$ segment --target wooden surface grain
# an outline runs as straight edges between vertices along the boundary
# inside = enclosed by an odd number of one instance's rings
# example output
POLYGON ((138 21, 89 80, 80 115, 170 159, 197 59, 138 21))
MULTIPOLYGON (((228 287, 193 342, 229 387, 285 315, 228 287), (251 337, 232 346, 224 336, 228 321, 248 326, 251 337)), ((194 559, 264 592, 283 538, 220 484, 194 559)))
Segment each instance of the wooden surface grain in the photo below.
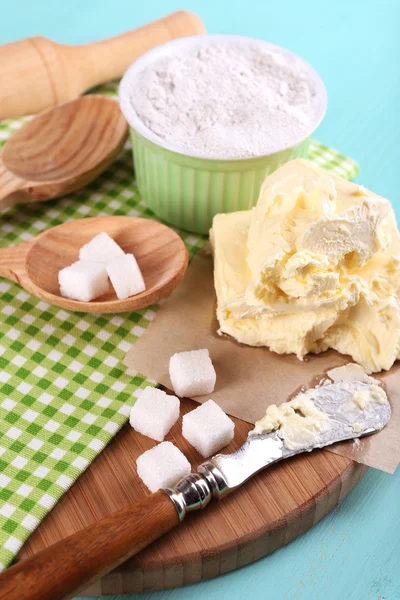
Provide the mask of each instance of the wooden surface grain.
POLYGON ((241 600, 248 598, 252 600, 400 600, 399 560, 400 552, 400 516, 398 508, 400 493, 400 473, 391 476, 370 468, 352 491, 337 507, 318 524, 286 546, 244 568, 233 571, 228 574, 205 581, 165 591, 136 594, 89 597, 82 595, 79 600, 241 600))
MULTIPOLYGON (((350 460, 325 451, 314 451, 282 462, 265 470, 222 502, 213 501, 203 513, 190 514, 183 524, 91 586, 87 594, 119 594, 169 588, 206 579, 238 568, 252 562, 286 544, 320 520, 349 492, 365 471, 364 467, 350 460)), ((148 492, 136 474, 135 460, 144 451, 154 446, 155 442, 126 426, 67 493, 28 541, 18 557, 23 559, 112 513, 147 496, 148 492)), ((175 443, 185 454, 194 467, 204 460, 181 436, 181 417, 165 439, 175 443)), ((232 451, 243 443, 251 426, 235 418, 235 438, 225 451, 232 451)), ((192 400, 182 400, 180 416, 197 406, 192 400)))

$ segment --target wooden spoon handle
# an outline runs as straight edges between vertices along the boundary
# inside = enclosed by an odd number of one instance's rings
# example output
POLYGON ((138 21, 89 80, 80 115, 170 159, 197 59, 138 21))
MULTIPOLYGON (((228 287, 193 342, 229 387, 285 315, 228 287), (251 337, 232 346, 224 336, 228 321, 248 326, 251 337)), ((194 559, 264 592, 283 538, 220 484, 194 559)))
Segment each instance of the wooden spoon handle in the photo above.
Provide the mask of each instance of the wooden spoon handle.
POLYGON ((27 253, 32 244, 29 240, 20 244, 6 248, 0 248, 0 276, 14 281, 22 285, 21 280, 25 272, 25 262, 27 253))
POLYGON ((19 202, 18 193, 26 184, 25 180, 20 178, 15 175, 5 167, 0 156, 0 210, 19 202))
POLYGON ((69 46, 56 43, 41 36, 34 37, 0 46, 0 120, 38 112, 75 98, 93 86, 120 77, 129 65, 142 54, 153 47, 176 38, 204 33, 204 25, 198 16, 188 11, 178 11, 159 20, 119 36, 94 43, 76 46, 69 46))
POLYGON ((159 491, 134 505, 130 506, 67 538, 48 548, 31 558, 23 561, 0 574, 0 600, 65 600, 78 593, 94 580, 108 572, 135 554, 178 524, 179 520, 176 510, 172 502, 164 492, 159 491))

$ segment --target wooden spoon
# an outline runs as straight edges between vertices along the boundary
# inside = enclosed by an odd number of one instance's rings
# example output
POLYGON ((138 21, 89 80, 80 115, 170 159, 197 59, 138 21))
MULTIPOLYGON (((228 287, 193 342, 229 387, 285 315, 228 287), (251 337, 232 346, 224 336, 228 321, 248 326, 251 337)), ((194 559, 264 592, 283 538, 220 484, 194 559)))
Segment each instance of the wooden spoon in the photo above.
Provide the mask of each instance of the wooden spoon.
POLYGON ((28 291, 49 303, 74 311, 83 312, 111 313, 130 312, 154 304, 171 293, 181 281, 188 265, 188 254, 182 239, 170 228, 152 220, 122 216, 86 218, 66 223, 50 229, 40 234, 31 240, 10 248, 0 249, 0 275, 16 282, 28 291), (137 260, 146 284, 146 291, 124 300, 118 300, 111 286, 107 294, 91 302, 81 302, 62 297, 59 290, 58 271, 79 259, 79 249, 96 235, 103 231, 108 233, 122 248, 126 253, 133 253, 137 260))
POLYGON ((84 186, 94 179, 112 163, 122 147, 127 136, 128 127, 116 101, 102 96, 89 95, 48 110, 28 122, 7 141, 0 156, 0 209, 22 202, 23 203, 46 200, 67 194, 84 186))

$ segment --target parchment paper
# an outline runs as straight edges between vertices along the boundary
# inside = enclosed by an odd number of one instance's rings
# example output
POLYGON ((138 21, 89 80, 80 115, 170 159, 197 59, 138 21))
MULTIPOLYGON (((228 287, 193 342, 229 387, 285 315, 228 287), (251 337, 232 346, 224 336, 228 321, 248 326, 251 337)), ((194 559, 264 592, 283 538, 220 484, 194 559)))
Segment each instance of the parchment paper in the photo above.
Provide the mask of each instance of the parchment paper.
MULTIPOLYGON (((293 355, 279 355, 264 348, 254 348, 238 343, 230 337, 217 335, 218 325, 215 314, 216 302, 213 281, 213 266, 211 254, 201 251, 193 260, 180 286, 160 308, 155 319, 129 351, 124 362, 132 370, 140 373, 171 389, 171 384, 168 372, 169 358, 176 352, 204 348, 208 348, 217 374, 216 388, 213 394, 194 398, 198 402, 205 402, 210 396, 229 414, 253 423, 264 415, 268 405, 286 401, 303 387, 313 387, 330 368, 350 362, 350 358, 331 351, 316 355, 311 355, 303 363, 293 355)), ((377 377, 383 380, 392 406, 392 418, 383 431, 355 442, 344 442, 328 448, 333 452, 390 473, 394 472, 400 460, 400 360, 389 372, 377 377)))

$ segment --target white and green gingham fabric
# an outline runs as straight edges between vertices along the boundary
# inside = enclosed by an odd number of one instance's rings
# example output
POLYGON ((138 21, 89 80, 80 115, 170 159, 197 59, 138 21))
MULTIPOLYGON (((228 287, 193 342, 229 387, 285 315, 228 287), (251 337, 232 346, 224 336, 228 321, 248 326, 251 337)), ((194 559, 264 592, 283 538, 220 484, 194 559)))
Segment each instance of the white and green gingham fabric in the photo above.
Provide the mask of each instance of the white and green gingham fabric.
MULTIPOLYGON (((25 541, 61 497, 125 423, 131 407, 141 390, 152 383, 140 374, 128 374, 122 362, 125 353, 156 316, 156 307, 144 309, 131 314, 111 315, 97 315, 69 312, 41 301, 10 281, 0 278, 0 571, 11 563, 25 541)), ((124 215, 154 218, 137 192, 133 174, 131 153, 127 146, 116 162, 92 184, 68 197, 43 203, 16 206, 0 214, 0 246, 10 246, 29 239, 46 229, 74 219, 102 215, 124 215)), ((348 179, 355 177, 358 171, 357 163, 328 147, 313 141, 309 156, 313 162, 348 179)), ((23 123, 21 119, 0 122, 0 146, 23 123)), ((200 248, 204 240, 199 236, 181 233, 191 255, 200 248)), ((115 95, 117 86, 112 84, 99 91, 115 95)))

